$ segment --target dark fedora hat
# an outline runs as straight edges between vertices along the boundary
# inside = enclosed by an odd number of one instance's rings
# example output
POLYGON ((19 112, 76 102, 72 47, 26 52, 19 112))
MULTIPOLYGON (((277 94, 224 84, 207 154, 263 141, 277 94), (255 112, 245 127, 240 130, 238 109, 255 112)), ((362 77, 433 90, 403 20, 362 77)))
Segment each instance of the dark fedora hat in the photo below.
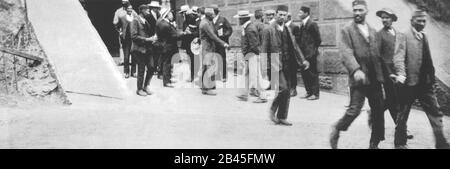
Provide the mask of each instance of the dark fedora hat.
POLYGON ((384 8, 376 12, 376 15, 379 17, 381 17, 383 13, 385 13, 389 15, 393 20, 394 22, 398 20, 398 18, 394 11, 388 8, 384 8))

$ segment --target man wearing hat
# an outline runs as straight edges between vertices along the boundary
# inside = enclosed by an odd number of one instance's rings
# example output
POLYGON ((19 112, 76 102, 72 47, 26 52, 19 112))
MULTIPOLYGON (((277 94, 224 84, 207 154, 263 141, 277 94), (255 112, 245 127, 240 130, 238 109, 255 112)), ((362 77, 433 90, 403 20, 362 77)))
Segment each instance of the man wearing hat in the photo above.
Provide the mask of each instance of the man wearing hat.
MULTIPOLYGON (((213 4, 215 5, 211 5, 211 6, 214 10, 215 17, 213 18, 213 22, 216 32, 217 30, 218 37, 222 40, 227 43, 229 43, 229 39, 233 32, 232 26, 226 18, 220 15, 220 11, 218 5, 213 4)), ((221 76, 222 74, 222 79, 225 83, 227 80, 227 61, 226 50, 227 49, 223 48, 219 43, 216 48, 216 52, 222 57, 222 63, 221 67, 222 69, 221 76)))
MULTIPOLYGON (((298 69, 299 69, 298 64, 294 62, 290 62, 289 70, 287 71, 289 75, 287 78, 288 78, 288 80, 290 88, 290 96, 293 97, 297 96, 297 81, 298 81, 297 77, 298 69)), ((292 30, 292 33, 295 37, 297 41, 300 34, 300 28, 297 24, 293 23, 292 15, 289 12, 287 16, 286 26, 292 30)))
MULTIPOLYGON (((183 31, 188 32, 190 33, 188 34, 182 38, 182 41, 181 48, 186 50, 186 53, 189 55, 190 59, 191 81, 193 81, 195 77, 196 76, 194 76, 197 69, 195 69, 195 56, 191 49, 191 44, 194 39, 198 38, 199 34, 198 29, 197 18, 198 18, 197 14, 191 9, 180 9, 182 10, 179 12, 183 12, 185 10, 187 11, 183 13, 184 17, 183 27, 183 31)), ((185 5, 183 5, 187 7, 189 6, 185 5)))
MULTIPOLYGON (((156 34, 155 30, 156 26, 156 22, 160 19, 161 14, 160 13, 161 9, 161 5, 159 1, 155 0, 152 0, 148 5, 148 6, 150 10, 150 15, 148 15, 145 17, 148 23, 150 24, 151 34, 154 35, 156 34)), ((152 53, 154 55, 155 67, 159 77, 160 79, 162 76, 162 60, 160 59, 161 55, 157 50, 156 51, 152 53)))
POLYGON ((163 75, 163 83, 164 87, 173 87, 171 80, 172 56, 178 53, 178 46, 177 41, 191 32, 184 32, 178 33, 176 27, 171 23, 175 20, 174 15, 170 9, 162 9, 161 12, 161 19, 157 21, 156 29, 156 33, 158 38, 158 42, 164 46, 160 49, 163 75))
POLYGON ((353 15, 354 20, 343 28, 341 32, 341 40, 340 51, 343 64, 349 73, 350 97, 350 105, 343 117, 333 126, 330 138, 330 144, 332 149, 337 149, 339 137, 341 131, 347 131, 350 126, 353 122, 360 114, 367 97, 372 112, 370 115, 373 122, 371 129, 372 130, 369 148, 377 149, 380 142, 384 140, 384 122, 383 101, 382 84, 384 79, 376 35, 376 30, 366 23, 366 18, 368 11, 367 3, 363 0, 357 0, 352 3, 353 7, 353 15))
POLYGON ((306 59, 310 64, 310 69, 302 71, 302 76, 306 91, 306 95, 302 98, 309 100, 318 100, 320 96, 319 75, 317 64, 317 58, 319 55, 319 47, 322 42, 318 24, 312 20, 310 13, 310 7, 302 6, 300 10, 299 15, 302 21, 301 24, 299 37, 298 41, 300 48, 304 53, 303 53, 306 59))
POLYGON ((245 64, 244 70, 245 78, 245 89, 238 98, 243 101, 247 101, 250 90, 249 89, 252 83, 259 94, 258 99, 253 103, 266 103, 267 101, 264 90, 259 82, 258 84, 258 78, 262 78, 258 69, 259 68, 258 63, 259 65, 258 59, 260 52, 260 48, 259 33, 255 23, 252 22, 251 19, 252 14, 247 10, 237 12, 239 13, 233 18, 238 18, 239 22, 242 27, 242 31, 241 42, 242 52, 244 56, 245 64))
POLYGON ((288 12, 288 6, 284 5, 279 5, 276 14, 276 22, 271 23, 270 27, 264 30, 262 43, 262 54, 269 54, 271 59, 272 77, 271 83, 273 89, 277 89, 275 98, 272 103, 269 111, 270 113, 270 119, 276 124, 286 126, 292 126, 292 124, 287 121, 290 98, 290 83, 288 77, 291 64, 290 63, 294 62, 299 65, 308 65, 302 53, 298 47, 295 37, 293 34, 291 29, 285 25, 288 12), (277 84, 279 88, 276 88, 277 84))
POLYGON ((401 149, 407 149, 407 122, 412 105, 418 99, 430 122, 435 138, 435 147, 438 149, 449 149, 450 147, 444 135, 443 122, 443 115, 440 111, 436 95, 433 85, 436 83, 435 72, 427 35, 423 32, 427 22, 427 12, 419 10, 414 12, 411 21, 411 28, 407 31, 403 33, 405 37, 400 43, 398 52, 394 56, 395 74, 394 79, 405 86, 401 88, 400 111, 397 120, 397 124, 395 134, 395 139, 394 143, 396 148, 401 149))
POLYGON ((214 27, 213 21, 214 15, 214 9, 209 7, 205 9, 205 18, 200 21, 200 27, 199 27, 202 50, 201 54, 203 67, 202 66, 202 71, 201 84, 202 94, 207 95, 211 95, 213 96, 218 94, 215 91, 215 81, 216 69, 218 69, 213 66, 217 66, 217 57, 221 57, 216 55, 217 47, 229 48, 229 45, 218 37, 214 27))
POLYGON ((155 34, 155 30, 145 18, 149 15, 151 15, 149 9, 148 5, 141 5, 139 8, 139 13, 138 17, 134 19, 131 25, 131 31, 132 45, 131 50, 136 59, 138 65, 137 86, 137 95, 144 96, 151 95, 152 93, 149 89, 150 82, 155 71, 154 56, 155 49, 153 45, 157 39, 155 34))
POLYGON ((385 78, 384 87, 384 91, 386 97, 384 101, 385 105, 383 111, 389 110, 391 116, 395 123, 400 108, 398 102, 399 99, 398 94, 398 86, 395 82, 391 77, 395 77, 395 69, 394 65, 393 60, 394 55, 400 46, 399 44, 404 36, 393 27, 393 23, 397 21, 398 18, 394 11, 388 8, 384 8, 381 10, 377 11, 376 15, 381 18, 383 26, 381 30, 377 32, 377 36, 379 41, 379 47, 383 65, 383 73, 385 78))

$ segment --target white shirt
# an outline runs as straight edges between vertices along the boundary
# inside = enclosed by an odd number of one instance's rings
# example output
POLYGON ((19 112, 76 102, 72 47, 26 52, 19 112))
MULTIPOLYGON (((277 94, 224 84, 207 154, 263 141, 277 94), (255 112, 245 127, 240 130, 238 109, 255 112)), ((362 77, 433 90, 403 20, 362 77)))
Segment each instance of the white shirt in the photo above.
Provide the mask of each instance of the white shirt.
POLYGON ((242 35, 245 36, 245 30, 251 22, 251 20, 248 21, 242 25, 242 35))
POLYGON ((126 18, 128 22, 132 22, 134 18, 133 15, 128 15, 127 13, 126 18))
POLYGON ((155 20, 159 19, 157 18, 157 14, 152 10, 151 9, 151 13, 155 20))
POLYGON ((140 15, 137 17, 144 23, 146 23, 146 19, 144 18, 140 15))
POLYGON ((303 18, 302 24, 303 22, 303 25, 307 25, 306 24, 310 18, 310 16, 307 16, 304 20, 303 18))
POLYGON ((424 35, 423 36, 424 32, 423 31, 419 32, 413 27, 412 26, 412 30, 415 36, 418 40, 422 40, 424 35))
POLYGON ((285 24, 288 28, 292 22, 292 20, 291 20, 285 23, 287 24, 285 24))
POLYGON ((215 25, 219 17, 219 15, 217 15, 213 18, 213 22, 215 25))
POLYGON ((277 24, 277 27, 279 31, 283 32, 284 30, 284 25, 281 25, 277 24))
POLYGON ((394 29, 392 28, 388 28, 388 32, 392 34, 394 36, 396 36, 396 33, 394 29))
POLYGON ((364 24, 357 24, 357 26, 364 37, 365 38, 368 40, 370 35, 369 32, 369 28, 367 24, 368 23, 362 23, 364 24))

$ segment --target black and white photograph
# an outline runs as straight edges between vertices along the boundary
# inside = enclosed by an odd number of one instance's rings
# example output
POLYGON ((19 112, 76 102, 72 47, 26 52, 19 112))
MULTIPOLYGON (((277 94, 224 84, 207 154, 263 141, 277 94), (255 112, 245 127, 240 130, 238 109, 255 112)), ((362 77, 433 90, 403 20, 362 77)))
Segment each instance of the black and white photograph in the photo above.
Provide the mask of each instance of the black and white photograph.
MULTIPOLYGON (((228 150, 363 149, 450 149, 450 1, 444 0, 0 0, 0 149, 203 149, 228 150)), ((167 159, 175 164, 196 163, 197 168, 213 163, 229 163, 228 159, 243 160, 247 163, 273 163, 282 157, 275 154, 265 153, 232 155, 198 156, 181 152, 167 159)))

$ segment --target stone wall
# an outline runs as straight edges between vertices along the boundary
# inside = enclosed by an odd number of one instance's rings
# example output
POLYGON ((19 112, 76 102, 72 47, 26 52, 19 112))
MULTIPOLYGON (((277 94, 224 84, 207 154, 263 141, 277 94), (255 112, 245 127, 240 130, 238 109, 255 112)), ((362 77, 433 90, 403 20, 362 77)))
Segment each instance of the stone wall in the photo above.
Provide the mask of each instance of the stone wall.
MULTIPOLYGON (((295 23, 299 23, 300 19, 298 15, 301 6, 305 5, 311 8, 311 18, 318 23, 320 30, 323 43, 320 49, 320 55, 318 58, 318 68, 321 73, 321 86, 323 90, 342 94, 346 94, 348 90, 347 87, 348 82, 345 69, 339 60, 339 55, 338 50, 339 44, 338 40, 339 36, 339 30, 351 20, 352 14, 347 10, 341 7, 337 0, 176 0, 176 4, 177 8, 185 4, 200 6, 207 6, 211 4, 215 4, 219 5, 222 15, 228 19, 233 24, 234 32, 230 40, 230 44, 233 46, 240 46, 240 33, 241 29, 238 25, 238 20, 232 17, 236 14, 238 10, 247 9, 253 12, 258 9, 276 9, 277 6, 283 4, 289 6, 289 10, 293 17, 295 23)), ((301 84, 301 78, 299 78, 300 82, 301 84)))
MULTIPOLYGON (((8 49, 11 49, 42 58, 45 60, 42 62, 37 62, 13 55, 1 52, 0 53, 0 95, 4 98, 8 95, 9 100, 13 100, 10 98, 15 98, 22 101, 27 100, 42 100, 54 103, 69 103, 65 96, 64 92, 59 84, 50 64, 49 64, 46 56, 38 42, 31 25, 27 20, 25 5, 19 0, 2 0, 0 3, 0 17, 2 18, 0 21, 0 47, 8 49)), ((7 102, 3 98, 2 103, 7 102)))

